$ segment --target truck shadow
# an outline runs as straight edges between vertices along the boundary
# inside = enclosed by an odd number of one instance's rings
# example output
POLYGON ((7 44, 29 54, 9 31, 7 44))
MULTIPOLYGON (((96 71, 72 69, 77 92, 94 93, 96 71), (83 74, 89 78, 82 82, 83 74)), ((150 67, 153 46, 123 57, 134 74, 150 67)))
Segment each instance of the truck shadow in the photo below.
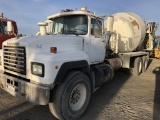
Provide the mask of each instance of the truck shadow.
POLYGON ((34 105, 34 106, 27 102, 22 102, 24 103, 21 103, 13 107, 7 109, 0 112, 0 119, 6 118, 4 119, 6 120, 57 120, 50 112, 48 108, 48 106, 42 106, 34 105), (19 111, 21 112, 18 112, 19 111))
POLYGON ((32 105, 32 108, 30 108, 16 115, 12 116, 11 116, 7 119, 5 120, 57 120, 50 112, 48 108, 48 106, 40 106, 36 105, 33 107, 32 105))
POLYGON ((149 59, 147 68, 150 66, 153 60, 151 59, 149 59))
POLYGON ((11 107, 8 108, 0 111, 0 115, 5 115, 5 114, 15 110, 22 107, 26 106, 30 103, 24 102, 21 103, 15 106, 11 107))
POLYGON ((91 118, 93 119, 91 120, 97 120, 97 116, 99 116, 99 115, 103 109, 107 108, 109 109, 110 104, 115 97, 127 81, 130 77, 130 75, 125 74, 125 72, 121 69, 117 71, 115 71, 114 79, 107 83, 105 83, 105 84, 101 86, 101 88, 94 93, 91 98, 91 102, 90 103, 88 109, 85 114, 81 119, 82 120, 87 120, 91 118))
POLYGON ((44 106, 36 105, 30 104, 32 103, 27 102, 23 99, 15 98, 6 92, 2 90, 0 90, 1 94, 0 95, 1 100, 0 101, 0 120, 57 120, 50 112, 48 106, 49 105, 44 106), (4 106, 3 104, 4 102, 4 106), (10 99, 11 98, 13 99, 10 99))
POLYGON ((160 67, 156 67, 153 71, 154 75, 155 73, 156 78, 155 82, 155 86, 154 101, 153 116, 153 120, 160 120, 160 78, 159 80, 160 76, 160 67))

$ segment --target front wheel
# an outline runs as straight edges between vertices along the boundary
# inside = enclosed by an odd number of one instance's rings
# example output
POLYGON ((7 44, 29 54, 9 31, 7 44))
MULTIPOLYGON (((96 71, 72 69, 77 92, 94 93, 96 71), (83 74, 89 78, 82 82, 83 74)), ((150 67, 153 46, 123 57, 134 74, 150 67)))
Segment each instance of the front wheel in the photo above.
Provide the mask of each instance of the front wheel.
POLYGON ((91 92, 91 88, 90 81, 88 77, 88 76, 81 72, 75 71, 71 72, 66 76, 66 77, 64 82, 57 87, 55 93, 53 93, 54 95, 53 102, 49 103, 49 107, 52 114, 56 117, 60 119, 71 120, 75 120, 81 117, 84 113, 89 103, 91 92))

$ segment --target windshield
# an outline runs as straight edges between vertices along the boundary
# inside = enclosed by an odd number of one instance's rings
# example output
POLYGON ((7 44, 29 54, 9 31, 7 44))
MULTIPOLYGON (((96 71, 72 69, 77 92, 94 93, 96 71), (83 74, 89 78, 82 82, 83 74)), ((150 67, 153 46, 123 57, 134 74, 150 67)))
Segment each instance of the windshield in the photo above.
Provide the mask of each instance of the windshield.
POLYGON ((82 35, 86 35, 88 32, 88 20, 87 16, 83 15, 71 15, 69 16, 64 16, 53 19, 52 18, 53 23, 52 34, 71 34, 82 35))
POLYGON ((1 21, 0 22, 0 34, 6 34, 7 30, 7 22, 1 21))

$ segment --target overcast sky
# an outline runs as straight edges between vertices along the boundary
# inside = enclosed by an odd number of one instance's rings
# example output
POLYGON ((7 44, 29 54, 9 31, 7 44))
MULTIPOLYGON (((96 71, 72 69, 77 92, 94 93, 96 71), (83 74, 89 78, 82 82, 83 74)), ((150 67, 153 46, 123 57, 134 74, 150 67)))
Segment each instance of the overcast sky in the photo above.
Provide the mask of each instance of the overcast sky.
MULTIPOLYGON (((101 15, 109 15, 118 12, 133 12, 139 14, 143 19, 150 20, 158 22, 160 22, 160 0, 0 0, 0 11, 5 13, 4 15, 8 18, 15 20, 17 23, 19 31, 19 33, 30 35, 32 34, 35 35, 39 30, 39 26, 38 28, 37 23, 41 21, 45 21, 47 18, 47 16, 57 13, 63 9, 79 9, 84 6, 88 8, 91 11, 96 12, 96 14, 101 15)), ((160 27, 157 33, 159 36, 160 34, 160 27)))

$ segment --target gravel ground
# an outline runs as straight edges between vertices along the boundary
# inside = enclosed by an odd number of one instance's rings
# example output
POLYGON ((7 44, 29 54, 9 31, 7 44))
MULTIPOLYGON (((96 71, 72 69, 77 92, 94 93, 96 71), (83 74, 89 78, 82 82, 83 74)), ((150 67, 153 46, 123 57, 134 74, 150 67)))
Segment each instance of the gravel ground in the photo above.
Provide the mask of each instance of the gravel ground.
MULTIPOLYGON (((138 77, 127 75, 123 70, 119 70, 115 72, 115 76, 113 80, 105 84, 98 90, 92 95, 90 103, 86 113, 82 116, 81 120, 160 120, 160 60, 156 59, 151 59, 149 67, 147 71, 138 77)), ((49 110, 48 106, 42 106, 34 105, 23 100, 23 98, 16 98, 12 96, 0 89, 0 120, 56 120, 52 115, 49 110)))

